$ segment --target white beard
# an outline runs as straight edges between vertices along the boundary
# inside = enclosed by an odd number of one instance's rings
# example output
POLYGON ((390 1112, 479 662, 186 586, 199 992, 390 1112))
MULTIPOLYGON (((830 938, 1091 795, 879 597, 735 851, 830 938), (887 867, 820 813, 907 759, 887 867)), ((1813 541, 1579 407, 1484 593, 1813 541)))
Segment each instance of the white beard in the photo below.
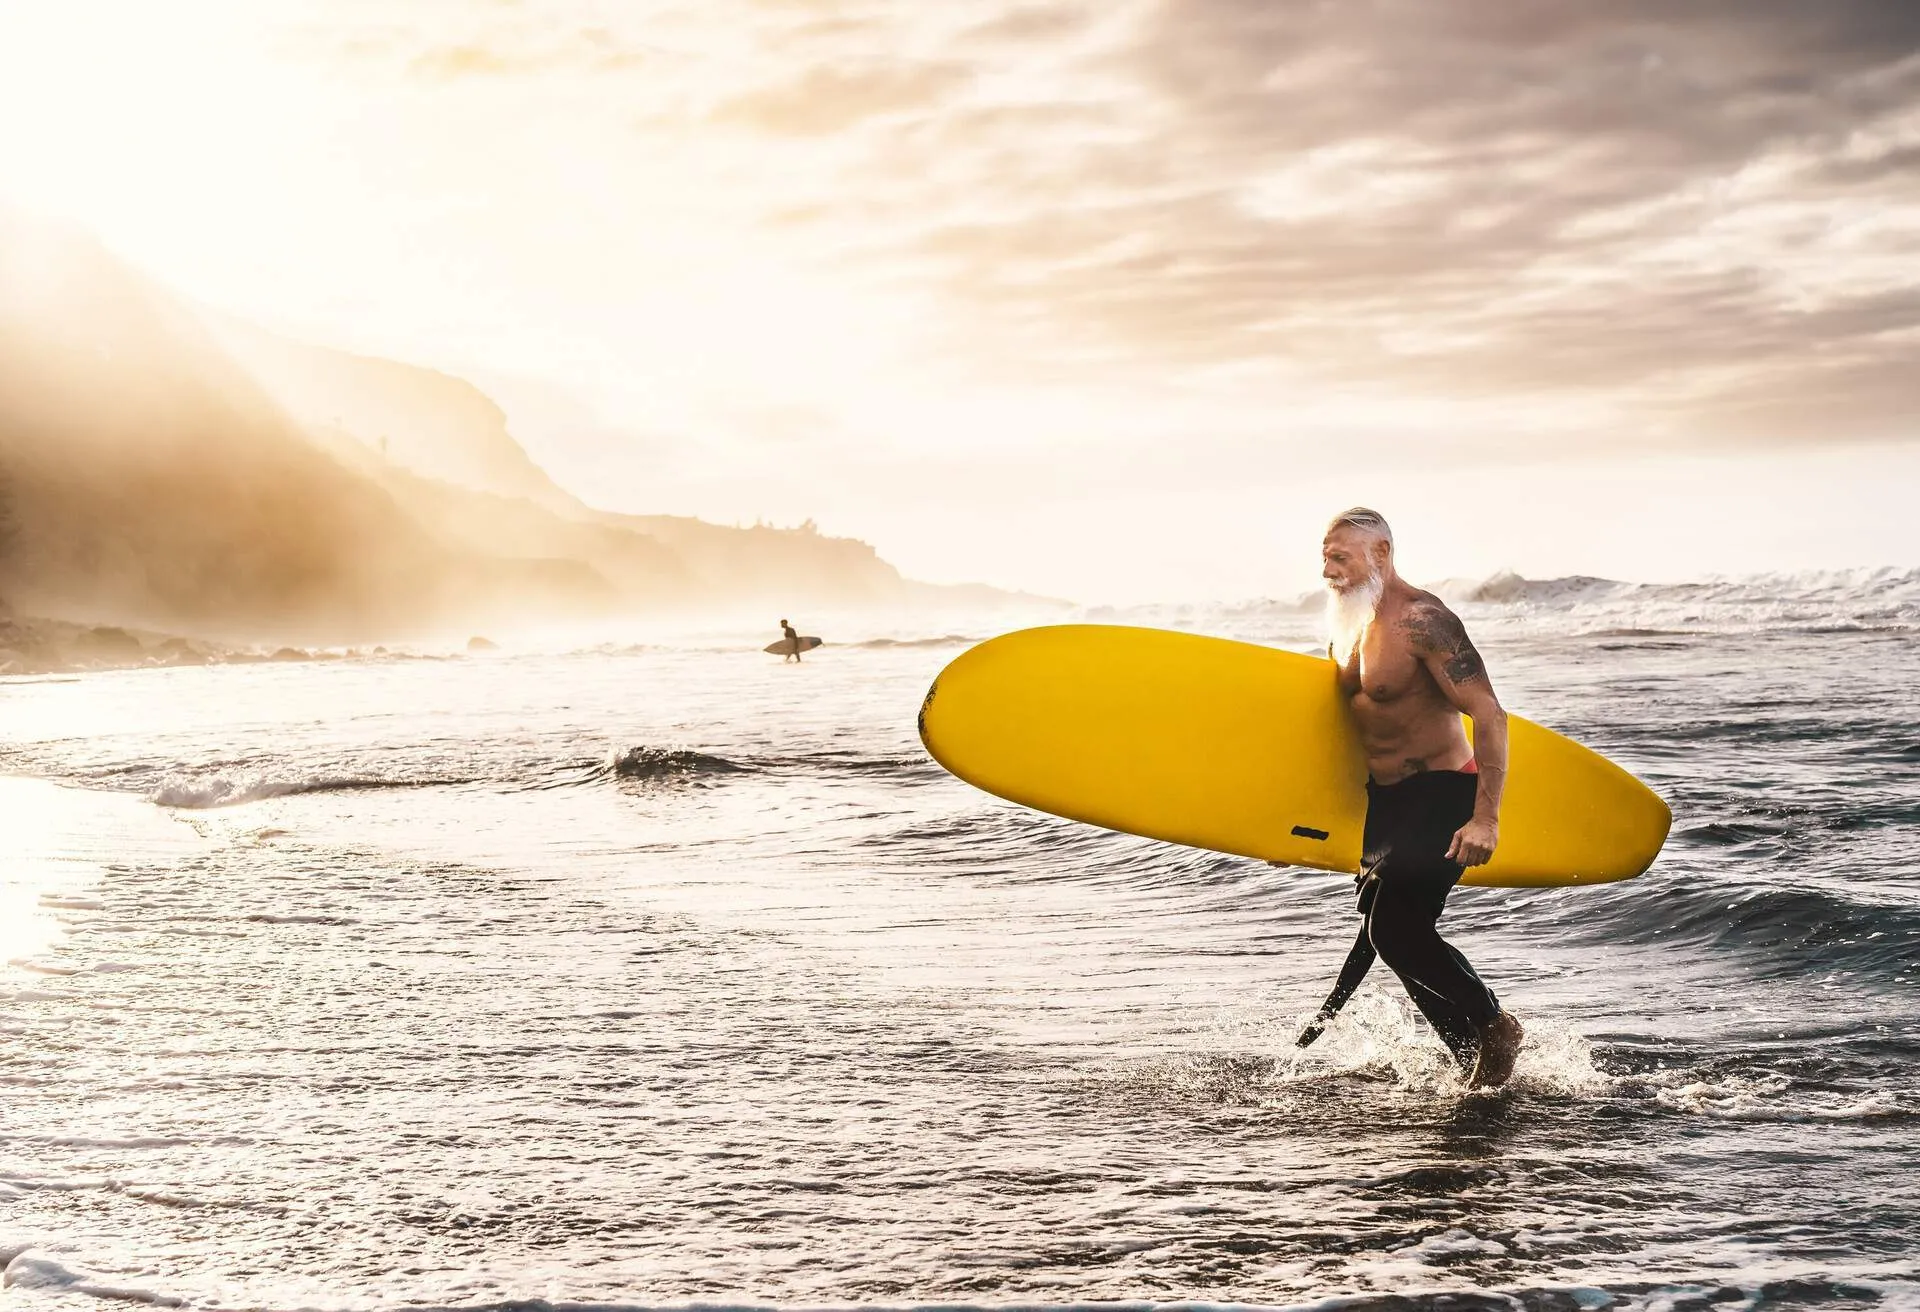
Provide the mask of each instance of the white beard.
POLYGON ((1384 592, 1384 578, 1376 571, 1364 582, 1345 591, 1329 588, 1326 606, 1326 613, 1331 651, 1336 662, 1344 666, 1352 657, 1376 613, 1384 592))

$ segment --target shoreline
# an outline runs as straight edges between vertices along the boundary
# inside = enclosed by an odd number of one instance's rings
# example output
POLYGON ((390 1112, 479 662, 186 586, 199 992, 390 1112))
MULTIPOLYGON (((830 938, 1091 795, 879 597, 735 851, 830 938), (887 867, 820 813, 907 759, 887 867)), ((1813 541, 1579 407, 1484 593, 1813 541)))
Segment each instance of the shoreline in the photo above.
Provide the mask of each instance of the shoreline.
MULTIPOLYGON (((85 623, 37 617, 0 617, 0 677, 226 665, 377 659, 419 659, 419 653, 382 645, 363 647, 307 647, 288 644, 234 644, 123 625, 85 623)), ((494 650, 495 644, 478 635, 466 643, 467 652, 494 650)))

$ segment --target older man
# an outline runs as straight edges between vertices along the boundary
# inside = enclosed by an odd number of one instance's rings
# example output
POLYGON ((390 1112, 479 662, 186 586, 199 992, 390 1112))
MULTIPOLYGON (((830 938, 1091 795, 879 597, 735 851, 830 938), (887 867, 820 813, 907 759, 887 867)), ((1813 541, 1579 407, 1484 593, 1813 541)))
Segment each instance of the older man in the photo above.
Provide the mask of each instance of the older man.
POLYGON ((1438 598, 1405 582, 1395 571, 1392 530, 1379 512, 1357 507, 1334 518, 1323 540, 1323 573, 1329 588, 1330 649, 1367 758, 1369 780, 1359 904, 1364 926, 1332 995, 1300 1042, 1308 1043, 1357 985, 1376 954, 1397 974, 1416 1005, 1469 1074, 1472 1087, 1494 1087, 1509 1080, 1525 1033, 1458 951, 1436 929, 1448 895, 1467 867, 1488 862, 1498 842, 1498 811, 1506 770, 1506 718, 1481 659, 1457 617, 1438 598), (1462 713, 1474 721, 1473 741, 1463 731, 1462 713))

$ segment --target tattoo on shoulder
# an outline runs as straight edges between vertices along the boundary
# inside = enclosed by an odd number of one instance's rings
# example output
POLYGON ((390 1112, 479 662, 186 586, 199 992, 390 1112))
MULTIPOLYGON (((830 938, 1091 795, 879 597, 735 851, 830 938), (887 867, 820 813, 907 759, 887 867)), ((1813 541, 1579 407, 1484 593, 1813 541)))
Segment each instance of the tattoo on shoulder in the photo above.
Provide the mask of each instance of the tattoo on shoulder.
POLYGON ((1413 605, 1404 621, 1404 626, 1419 650, 1444 656, 1443 670, 1454 684, 1463 684, 1485 676, 1484 662, 1469 638, 1460 620, 1447 608, 1436 601, 1413 605))

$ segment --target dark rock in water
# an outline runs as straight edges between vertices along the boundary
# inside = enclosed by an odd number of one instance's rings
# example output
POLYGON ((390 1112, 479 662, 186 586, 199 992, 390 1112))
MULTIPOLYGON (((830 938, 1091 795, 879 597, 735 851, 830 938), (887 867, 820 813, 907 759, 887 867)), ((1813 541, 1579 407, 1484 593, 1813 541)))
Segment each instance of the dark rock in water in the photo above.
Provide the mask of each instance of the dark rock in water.
POLYGON ((475 636, 470 638, 465 648, 470 652, 495 651, 499 649, 496 643, 482 636, 475 636))
POLYGON ((59 632, 55 622, 5 619, 0 621, 0 649, 7 651, 13 673, 33 673, 66 668, 85 658, 87 663, 100 663, 102 657, 74 650, 73 635, 81 631, 73 626, 66 626, 66 633, 59 632))
POLYGON ((98 626, 76 634, 72 641, 72 651, 79 658, 94 660, 141 660, 146 651, 138 638, 121 628, 110 626, 98 626))
POLYGON ((171 637, 157 644, 149 653, 149 659, 159 664, 171 666, 205 664, 212 660, 212 653, 192 641, 178 637, 171 637))

